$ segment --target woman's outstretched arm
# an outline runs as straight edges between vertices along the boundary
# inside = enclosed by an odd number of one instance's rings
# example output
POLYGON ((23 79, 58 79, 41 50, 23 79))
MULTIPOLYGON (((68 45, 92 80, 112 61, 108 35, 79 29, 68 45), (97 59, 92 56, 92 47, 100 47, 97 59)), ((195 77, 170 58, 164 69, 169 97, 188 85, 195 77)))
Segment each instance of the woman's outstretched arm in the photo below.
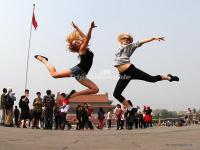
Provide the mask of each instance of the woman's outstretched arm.
POLYGON ((83 39, 87 37, 86 36, 76 24, 72 21, 72 25, 77 31, 83 39))
POLYGON ((80 55, 85 53, 87 51, 87 47, 90 40, 93 28, 97 27, 94 22, 95 21, 92 22, 86 37, 83 42, 83 43, 80 48, 79 53, 80 55))
POLYGON ((164 41, 166 39, 163 37, 152 37, 154 38, 145 39, 140 41, 141 45, 142 44, 154 41, 164 41))

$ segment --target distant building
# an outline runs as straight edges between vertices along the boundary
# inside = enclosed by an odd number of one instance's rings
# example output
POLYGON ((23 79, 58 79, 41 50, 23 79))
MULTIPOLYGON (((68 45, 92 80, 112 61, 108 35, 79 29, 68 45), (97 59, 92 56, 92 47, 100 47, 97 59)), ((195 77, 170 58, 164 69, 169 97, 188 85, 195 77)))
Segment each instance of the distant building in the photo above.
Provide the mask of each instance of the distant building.
POLYGON ((178 117, 183 118, 186 116, 187 112, 188 111, 179 111, 178 113, 178 117))
POLYGON ((113 101, 108 99, 108 93, 106 93, 104 94, 88 95, 83 95, 79 96, 69 99, 70 104, 70 108, 68 113, 71 114, 75 114, 75 112, 77 105, 84 105, 82 104, 87 103, 91 105, 94 111, 94 114, 97 114, 100 107, 102 107, 106 113, 109 110, 107 109, 112 109, 116 106, 112 105, 112 103, 113 101))
POLYGON ((69 99, 70 104, 70 108, 68 112, 68 118, 69 120, 73 120, 75 117, 76 111, 76 107, 79 105, 84 105, 84 103, 90 104, 92 106, 93 110, 92 118, 93 122, 97 123, 97 114, 99 110, 100 107, 102 107, 106 114, 110 108, 111 109, 113 110, 115 107, 115 105, 112 105, 113 100, 109 100, 108 93, 106 93, 104 94, 87 95, 83 95, 72 98, 69 99))

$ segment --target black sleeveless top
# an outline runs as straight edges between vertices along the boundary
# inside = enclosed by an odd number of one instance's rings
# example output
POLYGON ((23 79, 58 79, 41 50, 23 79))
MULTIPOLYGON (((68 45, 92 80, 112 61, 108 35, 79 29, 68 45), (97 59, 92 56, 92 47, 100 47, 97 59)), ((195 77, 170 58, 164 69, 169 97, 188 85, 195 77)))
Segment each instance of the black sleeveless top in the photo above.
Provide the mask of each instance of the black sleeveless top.
POLYGON ((93 63, 93 58, 94 56, 93 52, 92 52, 89 50, 86 51, 88 52, 84 53, 86 54, 80 55, 80 62, 77 66, 81 68, 81 69, 87 73, 88 73, 93 63))

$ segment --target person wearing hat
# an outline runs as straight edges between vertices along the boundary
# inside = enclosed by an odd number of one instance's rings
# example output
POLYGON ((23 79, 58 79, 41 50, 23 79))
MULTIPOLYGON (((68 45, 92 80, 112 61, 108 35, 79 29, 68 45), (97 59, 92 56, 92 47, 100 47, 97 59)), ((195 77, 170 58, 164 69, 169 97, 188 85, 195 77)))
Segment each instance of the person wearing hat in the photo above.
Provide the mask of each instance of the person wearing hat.
POLYGON ((166 75, 159 75, 153 76, 148 74, 137 68, 131 63, 130 58, 134 51, 138 48, 142 46, 143 44, 148 43, 154 41, 164 41, 164 37, 155 37, 147 39, 142 40, 135 43, 133 43, 133 38, 131 34, 124 33, 120 33, 118 37, 118 42, 120 43, 120 47, 116 53, 115 56, 115 66, 119 73, 120 77, 117 83, 113 93, 113 96, 120 102, 129 110, 132 110, 132 106, 128 103, 126 98, 122 96, 122 93, 130 81, 134 79, 141 80, 154 83, 158 81, 165 80, 167 80, 171 82, 174 81, 179 81, 179 78, 170 74, 166 75))

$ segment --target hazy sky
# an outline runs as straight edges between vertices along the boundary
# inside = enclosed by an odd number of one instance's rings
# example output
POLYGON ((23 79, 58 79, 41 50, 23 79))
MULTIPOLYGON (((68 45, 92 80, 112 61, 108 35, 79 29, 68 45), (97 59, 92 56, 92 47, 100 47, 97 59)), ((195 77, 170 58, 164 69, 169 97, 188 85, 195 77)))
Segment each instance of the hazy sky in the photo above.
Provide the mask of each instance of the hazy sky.
POLYGON ((77 64, 79 61, 76 54, 66 52, 66 35, 72 31, 71 20, 75 21, 86 33, 91 22, 93 19, 98 27, 94 30, 90 44, 90 48, 95 53, 94 64, 88 76, 100 87, 100 93, 109 93, 109 98, 117 104, 117 100, 113 98, 112 94, 117 81, 118 75, 117 70, 113 67, 114 61, 114 55, 118 48, 117 35, 121 32, 128 32, 134 35, 135 41, 156 36, 165 36, 166 42, 154 42, 146 44, 136 50, 131 59, 135 66, 148 73, 154 75, 171 73, 180 76, 180 83, 164 81, 153 84, 142 81, 133 80, 124 92, 124 96, 132 100, 135 105, 141 105, 146 104, 152 106, 152 108, 166 108, 170 110, 183 110, 191 107, 200 108, 200 93, 199 89, 200 83, 200 74, 199 70, 200 66, 200 44, 199 46, 200 26, 200 0, 150 0, 69 0, 40 0, 34 1, 28 0, 0 0, 1 3, 0 8, 0 66, 1 70, 0 83, 0 90, 4 87, 12 87, 14 90, 18 99, 23 93, 24 88, 28 42, 32 15, 32 4, 36 3, 35 15, 38 22, 38 26, 37 31, 32 30, 32 34, 28 80, 28 87, 30 90, 32 100, 36 91, 42 91, 43 95, 46 89, 50 89, 55 93, 59 91, 67 93, 73 89, 79 90, 84 89, 74 78, 54 79, 49 75, 44 65, 34 59, 34 54, 41 54, 47 56, 52 64, 59 70, 70 68, 77 64))

